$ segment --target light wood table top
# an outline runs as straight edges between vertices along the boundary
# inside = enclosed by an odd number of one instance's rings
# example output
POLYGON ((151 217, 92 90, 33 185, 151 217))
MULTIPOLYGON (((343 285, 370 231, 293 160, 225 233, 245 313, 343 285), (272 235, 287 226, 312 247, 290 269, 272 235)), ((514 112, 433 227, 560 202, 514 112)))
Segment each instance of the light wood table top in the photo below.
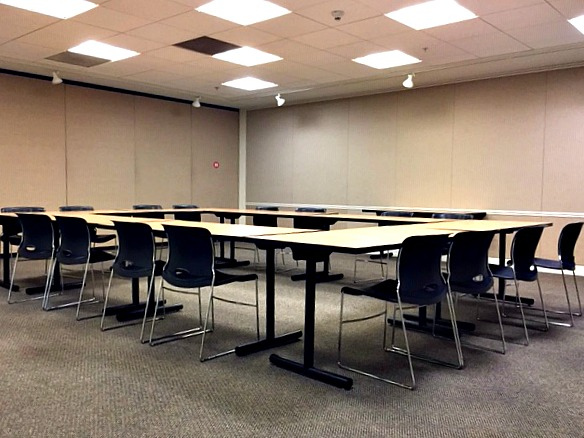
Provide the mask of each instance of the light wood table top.
POLYGON ((330 249, 334 252, 361 253, 389 248, 399 248, 405 239, 412 236, 435 235, 448 235, 453 234, 453 230, 440 230, 421 225, 398 225, 390 227, 368 227, 316 232, 281 235, 272 235, 258 236, 257 241, 271 241, 283 243, 290 245, 300 245, 324 247, 330 249))
POLYGON ((436 229, 460 231, 512 231, 533 226, 544 226, 546 227, 554 225, 550 222, 525 221, 503 220, 492 220, 484 219, 482 220, 456 220, 430 224, 425 224, 421 225, 429 228, 436 229))

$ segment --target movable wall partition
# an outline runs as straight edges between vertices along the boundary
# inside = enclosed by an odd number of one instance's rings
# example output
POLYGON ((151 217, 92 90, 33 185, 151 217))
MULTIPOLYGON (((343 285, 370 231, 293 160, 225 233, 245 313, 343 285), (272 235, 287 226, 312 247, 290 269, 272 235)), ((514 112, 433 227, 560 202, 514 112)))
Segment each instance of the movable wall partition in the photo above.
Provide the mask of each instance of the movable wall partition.
POLYGON ((137 203, 155 203, 168 207, 176 203, 194 203, 204 206, 238 207, 238 112, 212 108, 195 108, 187 104, 65 84, 52 85, 50 81, 0 74, 0 154, 3 163, 0 175, 0 206, 15 205, 40 205, 52 210, 60 205, 89 204, 97 208, 128 208, 137 203))
MULTIPOLYGON (((417 207, 498 211, 498 218, 550 220, 556 225, 545 232, 540 252, 545 256, 557 256, 557 234, 565 222, 582 219, 584 211, 584 122, 584 68, 575 68, 434 87, 302 105, 294 105, 248 112, 247 147, 247 202, 252 203, 313 204, 329 205, 417 207)), ((578 259, 584 264, 584 245, 578 245, 578 259)))

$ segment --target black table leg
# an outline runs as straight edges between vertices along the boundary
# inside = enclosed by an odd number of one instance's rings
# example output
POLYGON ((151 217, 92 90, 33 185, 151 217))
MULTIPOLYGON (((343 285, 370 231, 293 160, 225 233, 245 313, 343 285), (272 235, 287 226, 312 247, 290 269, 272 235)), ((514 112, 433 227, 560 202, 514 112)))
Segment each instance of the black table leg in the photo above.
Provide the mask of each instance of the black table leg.
POLYGON ((287 359, 275 354, 270 355, 270 362, 276 366, 296 373, 304 376, 336 387, 348 390, 352 388, 353 381, 351 378, 320 369, 314 367, 314 336, 315 320, 316 260, 306 260, 306 265, 305 308, 304 362, 301 363, 287 359))
POLYGON ((234 352, 238 356, 245 356, 256 352, 263 351, 268 349, 285 345, 299 340, 302 335, 302 331, 297 331, 279 336, 275 336, 275 249, 269 246, 266 250, 266 335, 265 339, 236 347, 234 352))
MULTIPOLYGON (((341 280, 345 276, 341 273, 335 274, 330 274, 330 259, 328 256, 323 262, 323 270, 319 272, 315 272, 315 282, 318 283, 329 282, 341 280)), ((291 276, 291 281, 304 281, 307 277, 307 272, 302 274, 296 274, 291 276)))
MULTIPOLYGON (((132 278, 132 303, 123 305, 109 307, 106 311, 106 316, 111 316, 115 315, 117 320, 121 322, 126 322, 143 318, 146 307, 146 302, 140 302, 139 296, 140 294, 139 278, 132 278)), ((175 304, 177 305, 165 306, 165 314, 175 313, 183 309, 183 304, 175 304)), ((155 304, 154 292, 150 296, 150 301, 148 305, 148 316, 152 316, 154 314, 155 304)), ((150 278, 147 279, 148 285, 150 282, 150 278)), ((163 305, 166 303, 162 302, 158 305, 163 305)))
MULTIPOLYGON (((2 239, 2 247, 3 255, 2 253, 3 271, 3 275, 2 280, 0 283, 0 287, 7 289, 9 289, 11 280, 10 275, 11 268, 10 265, 11 254, 10 253, 10 244, 7 236, 3 236, 6 237, 2 239)), ((14 284, 13 291, 19 291, 19 286, 14 284)))

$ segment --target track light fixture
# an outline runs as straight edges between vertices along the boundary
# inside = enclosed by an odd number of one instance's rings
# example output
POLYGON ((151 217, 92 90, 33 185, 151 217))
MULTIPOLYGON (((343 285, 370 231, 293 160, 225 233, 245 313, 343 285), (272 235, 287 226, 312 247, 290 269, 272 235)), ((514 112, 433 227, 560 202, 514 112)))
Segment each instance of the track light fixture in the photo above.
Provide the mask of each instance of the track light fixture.
POLYGON ((277 102, 277 106, 279 107, 283 106, 286 100, 280 96, 280 93, 278 93, 275 97, 275 98, 277 102))
POLYGON ((402 85, 406 88, 413 88, 414 84, 413 79, 415 76, 415 75, 413 72, 412 74, 408 74, 407 78, 403 81, 402 85))
POLYGON ((201 106, 200 100, 201 98, 200 96, 198 97, 192 102, 192 106, 195 108, 200 108, 201 106))
POLYGON ((52 84, 54 85, 58 85, 63 83, 63 80, 61 79, 56 71, 53 71, 52 76, 52 84))

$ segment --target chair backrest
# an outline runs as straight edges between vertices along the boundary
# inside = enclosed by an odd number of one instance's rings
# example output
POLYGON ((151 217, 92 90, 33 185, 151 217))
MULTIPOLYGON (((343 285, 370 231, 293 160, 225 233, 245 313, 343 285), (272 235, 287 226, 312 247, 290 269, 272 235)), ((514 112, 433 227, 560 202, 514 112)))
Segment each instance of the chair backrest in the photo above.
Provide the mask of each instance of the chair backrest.
MULTIPOLYGON (((278 227, 278 217, 274 215, 254 215, 252 219, 253 225, 259 226, 278 227)), ((279 211, 279 208, 276 206, 270 206, 267 205, 263 206, 256 206, 255 210, 262 211, 279 211)))
POLYGON ((13 207, 1 207, 0 212, 5 213, 18 213, 39 212, 45 212, 45 208, 43 207, 27 206, 17 206, 13 207))
MULTIPOLYGON (((197 212, 175 212, 173 217, 177 220, 182 220, 200 222, 201 220, 201 213, 197 212)), ((198 206, 194 204, 176 204, 171 207, 174 209, 191 209, 198 208, 198 206)))
POLYGON ((434 304, 441 301, 449 289, 441 271, 441 261, 443 250, 448 244, 448 235, 430 235, 428 236, 415 236, 407 238, 404 242, 400 250, 397 262, 397 271, 398 289, 402 301, 420 305, 434 304))
POLYGON ((59 247, 56 254, 58 261, 62 264, 68 265, 77 264, 83 264, 88 261, 90 254, 91 241, 90 240, 90 231, 87 223, 84 218, 72 217, 68 217, 56 216, 56 222, 59 230, 60 238, 59 247))
MULTIPOLYGON (((330 224, 323 224, 322 220, 319 220, 319 218, 303 217, 294 217, 293 220, 293 228, 310 229, 316 229, 326 231, 330 229, 330 224)), ((299 207, 294 211, 304 213, 326 213, 328 209, 317 207, 299 207)))
POLYGON ((473 215, 471 214, 457 213, 433 213, 431 218, 444 219, 455 219, 462 220, 473 219, 473 215))
POLYGON ((488 266, 488 251, 494 236, 494 232, 465 232, 459 233, 452 237, 449 251, 448 264, 448 277, 451 290, 463 293, 472 294, 480 294, 489 290, 493 284, 493 278, 488 266))
POLYGON ((564 269, 573 270, 575 269, 576 265, 574 253, 575 246, 583 226, 584 222, 576 222, 574 223, 570 223, 564 226, 560 233, 558 244, 558 252, 560 260, 564 269))
POLYGON ((60 206, 59 209, 60 211, 65 212, 86 211, 94 211, 94 210, 93 206, 83 205, 70 205, 66 206, 60 206))
POLYGON ((56 235, 52 220, 48 215, 31 213, 17 213, 21 225, 23 236, 18 251, 20 256, 31 259, 48 259, 52 257, 55 249, 56 235))
MULTIPOLYGON (((162 205, 156 204, 137 204, 132 206, 134 210, 158 210, 162 209, 162 205)), ((149 212, 147 213, 134 213, 133 216, 139 217, 143 217, 159 219, 164 219, 165 216, 164 213, 149 212)))
POLYGON ((163 225, 167 234, 169 247, 168 254, 168 260, 164 267, 162 275, 167 282, 175 286, 188 288, 208 286, 212 284, 214 275, 214 247, 212 238, 210 233, 206 228, 185 227, 170 225, 163 225))
POLYGON ((543 230, 543 226, 532 226, 534 227, 522 228, 516 232, 512 243, 511 252, 511 259, 516 278, 523 281, 535 281, 537 278, 537 269, 534 262, 536 252, 543 230))
POLYGON ((114 272, 121 276, 134 278, 150 276, 154 269, 155 247, 154 237, 150 226, 143 223, 134 223, 118 221, 114 221, 114 225, 118 236, 118 251, 115 259, 113 265, 114 272))
POLYGON ((380 216, 399 217, 412 217, 414 216, 414 212, 406 211, 385 211, 380 214, 380 216))

